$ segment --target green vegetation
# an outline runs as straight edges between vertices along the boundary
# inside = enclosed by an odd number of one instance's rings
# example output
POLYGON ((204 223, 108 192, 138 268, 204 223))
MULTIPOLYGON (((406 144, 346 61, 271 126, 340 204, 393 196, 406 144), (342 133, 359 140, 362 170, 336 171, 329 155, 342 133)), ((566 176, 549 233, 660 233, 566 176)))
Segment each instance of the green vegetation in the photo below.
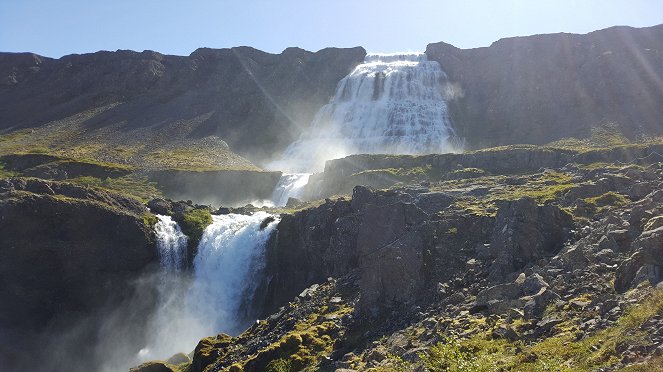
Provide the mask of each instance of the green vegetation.
MULTIPOLYGON (((647 320, 657 315, 663 315, 663 290, 657 290, 649 297, 628 309, 620 319, 612 326, 580 340, 576 337, 575 328, 576 322, 568 310, 550 310, 565 321, 556 326, 557 330, 554 335, 538 343, 528 344, 521 342, 510 342, 500 339, 491 341, 486 330, 468 339, 460 340, 448 338, 432 347, 429 352, 420 354, 424 367, 429 371, 493 371, 497 370, 514 371, 582 371, 594 370, 616 364, 621 359, 618 350, 623 350, 627 346, 647 345, 647 334, 639 327, 647 320)), ((625 368, 624 371, 661 371, 661 357, 657 357, 642 365, 625 368)), ((513 326, 517 328, 519 324, 514 322, 513 326)))
POLYGON ((455 170, 446 175, 450 179, 462 179, 482 177, 488 174, 485 170, 477 168, 464 168, 462 169, 455 170))
POLYGON ((631 141, 623 135, 618 125, 614 124, 608 124, 601 126, 592 128, 591 133, 589 138, 580 139, 571 137, 572 138, 565 138, 551 143, 547 145, 548 147, 562 149, 569 149, 579 151, 586 151, 594 149, 621 146, 631 144, 631 141))
MULTIPOLYGON (((354 308, 344 305, 332 308, 323 306, 310 313, 300 321, 293 324, 292 329, 279 338, 236 366, 236 370, 240 371, 244 369, 251 370, 282 371, 317 371, 319 363, 332 352, 340 329, 334 321, 352 312, 354 308)), ((288 306, 293 306, 292 310, 296 312, 299 305, 292 303, 288 306)))
POLYGON ((498 366, 497 362, 498 356, 497 352, 503 352, 503 350, 493 347, 491 349, 478 349, 473 352, 463 348, 459 342, 448 337, 444 342, 441 342, 431 348, 427 354, 421 353, 421 357, 425 368, 430 371, 469 372, 486 372, 495 370, 498 366))
POLYGON ((290 372, 292 368, 292 362, 288 359, 279 358, 270 362, 267 366, 266 371, 269 372, 290 372))
POLYGON ((286 334, 277 342, 260 351, 246 363, 259 370, 266 366, 267 370, 280 371, 287 366, 287 371, 299 371, 309 367, 315 366, 323 355, 328 355, 332 350, 334 341, 330 335, 338 328, 333 322, 323 322, 325 323, 314 325, 306 324, 299 324, 297 328, 305 328, 303 329, 297 329, 286 334))
POLYGON ((158 143, 164 143, 163 133, 155 133, 146 138, 144 133, 137 133, 135 139, 129 140, 123 136, 117 137, 112 133, 102 133, 95 135, 82 126, 84 121, 116 105, 112 104, 103 108, 95 109, 36 128, 16 131, 0 135, 0 156, 19 153, 30 154, 47 154, 76 160, 89 159, 127 164, 142 169, 217 170, 261 170, 248 160, 232 152, 223 141, 207 139, 182 139, 175 141, 169 137, 165 142, 171 146, 154 146, 158 143))
POLYGON ((583 199, 588 206, 593 209, 593 211, 600 213, 610 208, 620 207, 630 202, 627 196, 611 191, 596 197, 587 198, 583 199))
POLYGON ((481 197, 466 197, 455 201, 451 206, 475 215, 495 216, 499 202, 516 200, 525 197, 530 197, 540 204, 553 202, 570 189, 576 185, 572 180, 572 175, 564 172, 547 171, 542 173, 529 176, 526 183, 521 185, 513 185, 505 184, 506 176, 487 176, 461 181, 455 180, 443 182, 436 186, 435 189, 452 189, 456 187, 471 187, 476 186, 488 188, 488 194, 481 197))
POLYGON ((189 237, 189 244, 196 247, 201 238, 206 227, 211 224, 213 220, 210 211, 207 209, 194 209, 183 215, 182 221, 179 221, 182 232, 189 237))
POLYGON ((145 165, 151 168, 172 169, 178 170, 201 171, 234 170, 248 170, 259 171, 260 169, 245 159, 227 149, 221 149, 215 148, 213 152, 209 148, 190 146, 185 148, 165 149, 155 150, 144 155, 145 165))
POLYGON ((150 182, 146 176, 137 176, 132 174, 127 176, 116 178, 108 178, 102 179, 90 176, 85 176, 66 180, 68 182, 100 188, 109 191, 135 198, 143 202, 162 195, 155 182, 150 182))
POLYGON ((411 182, 416 180, 439 179, 441 175, 436 170, 435 171, 429 163, 421 166, 409 168, 393 168, 375 169, 367 170, 355 173, 349 177, 354 178, 365 176, 382 176, 387 177, 395 181, 406 182, 411 182))
POLYGON ((4 178, 8 178, 13 177, 18 175, 18 173, 11 171, 5 170, 5 166, 1 161, 0 164, 0 179, 4 178))
POLYGON ((147 212, 143 214, 143 222, 145 225, 146 226, 151 228, 152 227, 158 222, 158 218, 153 214, 147 212))

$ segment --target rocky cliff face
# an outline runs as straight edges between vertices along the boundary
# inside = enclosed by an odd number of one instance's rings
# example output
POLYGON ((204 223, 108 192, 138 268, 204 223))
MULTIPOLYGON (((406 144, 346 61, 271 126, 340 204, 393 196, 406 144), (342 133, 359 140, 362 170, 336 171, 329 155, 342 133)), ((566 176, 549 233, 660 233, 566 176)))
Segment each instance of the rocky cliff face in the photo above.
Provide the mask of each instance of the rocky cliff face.
POLYGON ((83 121, 83 131, 96 133, 98 138, 109 140, 131 130, 148 129, 149 136, 167 143, 183 135, 195 138, 218 134, 234 151, 249 155, 253 159, 261 159, 292 142, 302 127, 308 125, 316 111, 333 95, 337 82, 363 60, 365 52, 362 48, 344 49, 327 48, 314 53, 291 47, 276 56, 246 46, 229 49, 198 49, 188 57, 170 56, 150 51, 141 52, 121 51, 66 56, 56 60, 32 54, 0 53, 0 100, 4 103, 0 111, 0 129, 32 128, 91 110, 103 111, 83 121), (120 134, 103 130, 111 127, 120 134))
POLYGON ((648 163, 663 160, 663 145, 658 140, 653 142, 625 144, 618 146, 593 148, 589 147, 567 148, 521 145, 498 148, 492 148, 460 154, 437 154, 417 156, 403 155, 352 155, 344 158, 327 161, 324 172, 310 176, 304 195, 307 199, 314 199, 351 193, 354 185, 366 185, 378 188, 387 188, 398 184, 402 184, 459 179, 501 174, 506 175, 535 171, 544 168, 558 168, 570 163, 580 164, 621 163, 648 163))
POLYGON ((447 90, 452 118, 460 136, 466 139, 469 147, 476 148, 515 143, 541 144, 567 137, 588 137, 591 127, 607 123, 617 123, 624 133, 632 137, 642 134, 663 134, 660 122, 663 110, 659 102, 663 101, 663 25, 646 28, 615 27, 583 35, 571 34, 554 34, 502 39, 488 47, 464 50, 445 43, 428 44, 426 51, 428 57, 439 62, 449 78, 447 90))
MULTIPOLYGON (((262 309, 264 317, 236 338, 224 335, 202 339, 194 353, 191 368, 195 371, 257 371, 278 369, 367 370, 371 368, 435 371, 461 365, 471 370, 492 370, 497 365, 506 370, 534 370, 567 366, 571 370, 616 369, 641 362, 645 371, 661 363, 663 312, 661 242, 663 231, 661 212, 663 167, 653 155, 624 164, 602 162, 609 158, 585 152, 584 158, 562 151, 540 157, 537 149, 492 149, 497 158, 528 158, 521 171, 502 163, 500 175, 465 170, 452 177, 420 184, 402 184, 385 191, 356 186, 350 199, 340 198, 291 214, 283 215, 267 251, 266 280, 255 305, 262 309), (565 155, 569 161, 597 158, 600 162, 558 164, 565 155)), ((177 370, 176 363, 155 363, 143 365, 136 371, 177 370)), ((407 157, 400 167, 421 167, 407 157)))
MULTIPOLYGON (((232 169, 251 168, 251 163, 229 152, 227 147, 254 161, 266 160, 292 142, 310 122, 317 110, 330 99, 338 82, 363 60, 366 53, 363 48, 341 49, 329 48, 313 53, 290 47, 277 56, 247 47, 229 49, 200 49, 186 57, 164 55, 154 52, 119 51, 67 56, 57 60, 30 54, 0 53, 0 99, 4 104, 0 111, 0 129, 36 128, 50 122, 55 129, 38 133, 31 143, 51 139, 50 145, 73 139, 98 144, 102 142, 125 148, 123 154, 105 153, 117 161, 124 155, 129 160, 141 151, 166 149, 175 143, 180 150, 200 146, 222 154, 232 169)), ((661 127, 663 92, 663 25, 641 29, 615 27, 583 35, 555 34, 502 39, 489 47, 463 50, 445 43, 428 44, 426 51, 429 59, 438 61, 449 77, 444 89, 456 131, 473 148, 519 143, 541 144, 567 137, 587 138, 592 127, 613 122, 628 137, 663 134, 661 127)), ((204 164, 210 166, 223 160, 216 158, 204 164)), ((145 163, 156 161, 153 156, 140 160, 145 163)))
MULTIPOLYGON (((35 342, 45 333, 60 332, 59 345, 70 343, 70 332, 78 331, 79 352, 91 352, 98 330, 102 325, 101 319, 94 319, 96 311, 105 306, 117 308, 123 300, 132 296, 132 283, 156 258, 153 232, 143 219, 148 210, 135 200, 111 193, 64 183, 33 179, 15 178, 0 180, 0 284, 0 330, 0 342, 3 350, 0 354, 0 364, 9 370, 27 368, 23 363, 43 362, 50 339, 42 339, 40 348, 28 347, 24 342, 35 342), (94 326, 88 329, 82 325, 91 318, 94 326)), ((37 369, 56 370, 73 361, 52 360, 48 367, 42 366, 37 369)), ((135 307, 135 311, 142 312, 145 308, 135 307)), ((149 298, 149 293, 145 292, 141 295, 149 298)))

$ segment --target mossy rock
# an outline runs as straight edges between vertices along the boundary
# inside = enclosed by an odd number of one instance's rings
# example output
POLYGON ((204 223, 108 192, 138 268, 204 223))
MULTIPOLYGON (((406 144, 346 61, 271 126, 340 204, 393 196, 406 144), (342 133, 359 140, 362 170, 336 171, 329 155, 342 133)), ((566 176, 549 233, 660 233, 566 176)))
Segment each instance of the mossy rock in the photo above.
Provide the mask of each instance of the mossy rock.
POLYGON ((585 206, 591 210, 591 211, 600 213, 606 210, 611 208, 620 207, 629 203, 630 201, 627 196, 611 191, 596 197, 588 198, 583 199, 585 206))
POLYGON ((220 356, 225 354, 225 350, 232 344, 232 337, 225 334, 220 334, 215 337, 208 337, 200 340, 194 351, 192 362, 193 371, 202 371, 216 360, 220 356))
POLYGON ((143 222, 148 228, 152 228, 158 221, 158 219, 154 214, 147 212, 143 214, 143 222))
POLYGON ((186 212, 178 222, 180 225, 182 232, 189 237, 190 245, 197 246, 201 239, 205 229, 208 226, 213 222, 212 216, 210 212, 207 208, 202 208, 198 209, 194 209, 186 212))

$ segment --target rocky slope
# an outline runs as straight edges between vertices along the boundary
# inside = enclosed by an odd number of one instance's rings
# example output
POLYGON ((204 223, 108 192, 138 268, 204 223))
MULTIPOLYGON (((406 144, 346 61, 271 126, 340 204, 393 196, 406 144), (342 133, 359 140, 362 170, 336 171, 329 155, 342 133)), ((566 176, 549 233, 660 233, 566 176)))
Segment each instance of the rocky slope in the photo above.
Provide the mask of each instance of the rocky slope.
POLYGON ((430 59, 439 61, 449 78, 448 93, 452 117, 460 136, 466 139, 469 147, 475 148, 518 143, 541 144, 565 137, 588 137, 592 127, 608 123, 617 123, 630 138, 640 135, 662 135, 663 130, 661 126, 663 93, 663 25, 645 28, 614 27, 581 35, 565 33, 501 39, 489 47, 463 50, 442 42, 427 45, 426 52, 430 59))
POLYGON ((560 150, 541 157, 538 149, 491 149, 494 159, 526 157, 520 168, 485 171, 467 169, 421 183, 398 184, 387 190, 373 190, 364 186, 354 187, 351 198, 328 199, 320 205, 283 215, 267 251, 266 279, 254 303, 265 316, 240 336, 219 335, 201 340, 190 361, 152 362, 135 369, 139 371, 218 371, 371 370, 375 371, 580 370, 656 370, 663 354, 663 301, 661 252, 663 201, 663 164, 653 155, 623 164, 619 148, 583 163, 574 162, 583 158, 560 150), (549 161, 570 155, 569 163, 549 161))
MULTIPOLYGON (((226 143, 236 152, 258 160, 268 157, 291 142, 310 121, 317 110, 333 95, 337 82, 363 60, 365 52, 362 48, 344 49, 327 48, 314 53, 290 47, 277 56, 247 47, 229 49, 199 49, 186 57, 164 55, 150 51, 140 53, 131 51, 101 52, 53 59, 32 54, 0 53, 0 102, 4 103, 0 111, 0 129, 13 130, 24 128, 42 129, 31 142, 42 141, 47 147, 87 145, 111 148, 98 155, 130 158, 142 152, 166 151, 170 145, 184 149, 199 146, 211 151, 221 151, 226 143), (114 153, 114 148, 121 148, 121 154, 114 153)), ((230 163, 230 167, 237 169, 238 165, 230 163)), ((227 157, 233 156, 226 148, 227 157)))

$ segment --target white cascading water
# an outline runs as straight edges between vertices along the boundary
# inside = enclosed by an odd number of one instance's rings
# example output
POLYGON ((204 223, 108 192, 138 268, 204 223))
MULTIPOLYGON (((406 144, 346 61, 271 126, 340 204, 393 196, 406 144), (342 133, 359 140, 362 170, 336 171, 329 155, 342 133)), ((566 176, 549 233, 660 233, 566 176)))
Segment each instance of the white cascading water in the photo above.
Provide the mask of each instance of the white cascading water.
POLYGON ((186 244, 179 236, 179 226, 168 217, 160 216, 155 230, 158 236, 161 270, 158 291, 160 296, 157 310, 150 320, 149 339, 146 346, 140 350, 137 356, 137 362, 158 359, 165 359, 176 353, 192 351, 200 339, 220 333, 237 334, 245 328, 251 320, 241 313, 242 305, 252 298, 259 283, 255 279, 265 267, 265 246, 279 219, 265 212, 259 212, 250 216, 235 214, 213 216, 213 222, 204 231, 193 264, 193 271, 173 270, 173 257, 183 257, 170 252, 186 252, 186 244), (261 231, 260 226, 270 215, 274 218, 261 231))
POLYGON ((188 298, 192 312, 199 315, 209 326, 210 331, 235 334, 243 330, 245 320, 238 315, 243 302, 252 298, 259 283, 254 280, 265 267, 265 246, 272 232, 278 223, 278 218, 265 212, 258 212, 252 215, 233 214, 213 216, 213 222, 205 231, 198 247, 198 251, 194 260, 194 279, 188 298), (260 226, 270 216, 274 219, 261 231, 260 226))
POLYGON ((446 75, 436 61, 428 61, 424 53, 403 54, 370 54, 365 57, 365 61, 339 82, 333 99, 318 111, 311 125, 298 140, 287 148, 282 159, 272 164, 271 168, 299 172, 321 171, 326 160, 363 153, 408 154, 443 153, 459 151, 443 94, 443 84, 446 80, 446 75))
POLYGON ((186 253, 188 238, 181 230, 178 224, 169 216, 157 215, 158 221, 155 227, 155 231, 157 239, 157 248, 159 253, 160 265, 161 269, 165 271, 176 271, 184 269, 186 265, 186 253))
POLYGON ((272 201, 275 206, 280 207, 286 206, 287 203, 290 198, 297 198, 301 197, 303 191, 308 182, 311 173, 284 173, 281 177, 272 195, 272 201))

